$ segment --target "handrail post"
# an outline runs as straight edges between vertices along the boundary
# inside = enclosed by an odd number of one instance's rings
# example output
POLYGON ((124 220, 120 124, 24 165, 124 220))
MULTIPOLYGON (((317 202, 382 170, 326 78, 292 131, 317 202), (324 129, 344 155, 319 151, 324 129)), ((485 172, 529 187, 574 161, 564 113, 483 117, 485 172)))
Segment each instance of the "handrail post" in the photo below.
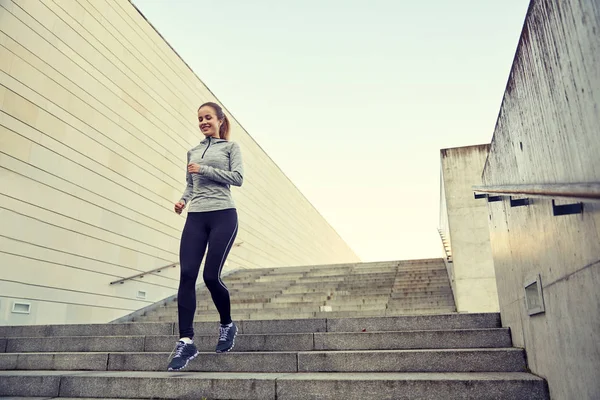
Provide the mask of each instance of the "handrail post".
POLYGON ((179 265, 179 262, 175 262, 155 269, 128 277, 120 279, 116 281, 110 282, 110 285, 118 284, 122 284, 126 281, 131 280, 137 278, 142 278, 146 275, 148 275, 154 273, 160 273, 162 270, 170 268, 174 268, 179 265))

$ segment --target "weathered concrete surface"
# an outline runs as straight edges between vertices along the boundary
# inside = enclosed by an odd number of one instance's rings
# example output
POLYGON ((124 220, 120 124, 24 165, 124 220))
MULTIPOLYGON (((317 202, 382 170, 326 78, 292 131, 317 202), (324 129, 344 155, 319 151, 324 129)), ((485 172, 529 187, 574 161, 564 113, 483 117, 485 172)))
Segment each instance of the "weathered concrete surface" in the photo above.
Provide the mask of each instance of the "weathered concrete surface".
POLYGON ((514 372, 510 373, 316 373, 291 374, 271 373, 192 372, 180 373, 156 372, 90 372, 86 373, 62 371, 0 371, 0 377, 6 384, 0 387, 0 396, 13 396, 30 392, 34 395, 57 396, 71 398, 108 398, 113 397, 126 398, 199 399, 204 397, 214 399, 298 400, 337 399, 353 400, 376 399, 380 400, 415 399, 433 400, 468 399, 488 400, 507 399, 548 400, 547 387, 543 380, 531 374, 514 372))
MULTIPOLYGON (((526 347, 529 367, 535 373, 548 379, 552 399, 584 399, 600 398, 598 375, 600 368, 600 249, 600 204, 585 202, 583 214, 552 217, 551 200, 536 200, 528 207, 510 207, 509 200, 489 204, 490 233, 503 325, 511 328, 515 345, 526 347), (526 278, 541 273, 546 313, 530 317, 525 310, 523 285, 526 278)), ((600 118, 600 3, 595 0, 544 0, 531 3, 507 86, 483 175, 483 184, 491 185, 600 182, 600 135, 598 129, 600 118)))
POLYGON ((494 268, 489 235, 487 205, 485 199, 475 199, 471 190, 472 186, 481 184, 481 174, 489 149, 489 144, 445 149, 441 149, 441 165, 442 195, 440 226, 447 224, 445 234, 451 243, 452 261, 448 266, 457 309, 460 312, 497 312, 499 308, 494 268))
POLYGON ((284 400, 354 400, 375 399, 379 400, 420 399, 428 400, 441 399, 447 400, 456 399, 475 399, 482 400, 511 399, 548 400, 546 383, 533 375, 518 373, 501 374, 487 373, 470 374, 454 373, 380 373, 373 375, 358 373, 335 374, 317 373, 306 373, 295 375, 287 375, 277 380, 277 400, 284 400))

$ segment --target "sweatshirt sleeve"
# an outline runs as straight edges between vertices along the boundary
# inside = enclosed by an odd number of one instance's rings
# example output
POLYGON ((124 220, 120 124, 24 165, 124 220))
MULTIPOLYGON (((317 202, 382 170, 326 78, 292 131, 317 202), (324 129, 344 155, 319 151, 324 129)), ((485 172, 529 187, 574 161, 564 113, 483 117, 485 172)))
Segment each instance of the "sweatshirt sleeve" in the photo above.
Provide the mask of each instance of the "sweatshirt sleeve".
POLYGON ((230 151, 230 167, 229 171, 207 166, 201 166, 199 174, 214 181, 237 186, 242 186, 243 180, 243 166, 241 152, 239 145, 233 142, 230 151))
POLYGON ((182 201, 187 205, 192 195, 193 189, 193 181, 191 175, 187 170, 187 165, 189 164, 190 160, 190 154, 189 150, 187 154, 186 175, 186 187, 183 194, 181 198, 181 202, 182 201))

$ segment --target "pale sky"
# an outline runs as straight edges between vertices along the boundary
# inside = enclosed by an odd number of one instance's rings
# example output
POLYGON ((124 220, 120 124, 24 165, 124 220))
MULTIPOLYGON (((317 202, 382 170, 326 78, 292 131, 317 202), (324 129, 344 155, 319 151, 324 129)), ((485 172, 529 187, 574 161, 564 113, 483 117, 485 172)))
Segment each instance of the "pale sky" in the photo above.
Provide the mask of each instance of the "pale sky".
POLYGON ((132 0, 137 7, 348 244, 363 261, 396 260, 443 256, 438 230, 440 169, 439 149, 490 142, 529 0, 360 0, 132 0))

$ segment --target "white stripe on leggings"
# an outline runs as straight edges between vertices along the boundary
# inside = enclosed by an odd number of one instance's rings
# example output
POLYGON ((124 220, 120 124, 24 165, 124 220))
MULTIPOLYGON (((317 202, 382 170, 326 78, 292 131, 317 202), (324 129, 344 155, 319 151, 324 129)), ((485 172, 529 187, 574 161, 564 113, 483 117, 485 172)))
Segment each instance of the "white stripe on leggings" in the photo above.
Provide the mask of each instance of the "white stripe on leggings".
POLYGON ((218 273, 218 280, 221 285, 228 291, 228 289, 221 279, 221 271, 223 267, 225 260, 225 256, 228 252, 233 244, 232 241, 238 228, 238 224, 236 221, 236 225, 233 231, 230 239, 227 245, 221 261, 218 273))

